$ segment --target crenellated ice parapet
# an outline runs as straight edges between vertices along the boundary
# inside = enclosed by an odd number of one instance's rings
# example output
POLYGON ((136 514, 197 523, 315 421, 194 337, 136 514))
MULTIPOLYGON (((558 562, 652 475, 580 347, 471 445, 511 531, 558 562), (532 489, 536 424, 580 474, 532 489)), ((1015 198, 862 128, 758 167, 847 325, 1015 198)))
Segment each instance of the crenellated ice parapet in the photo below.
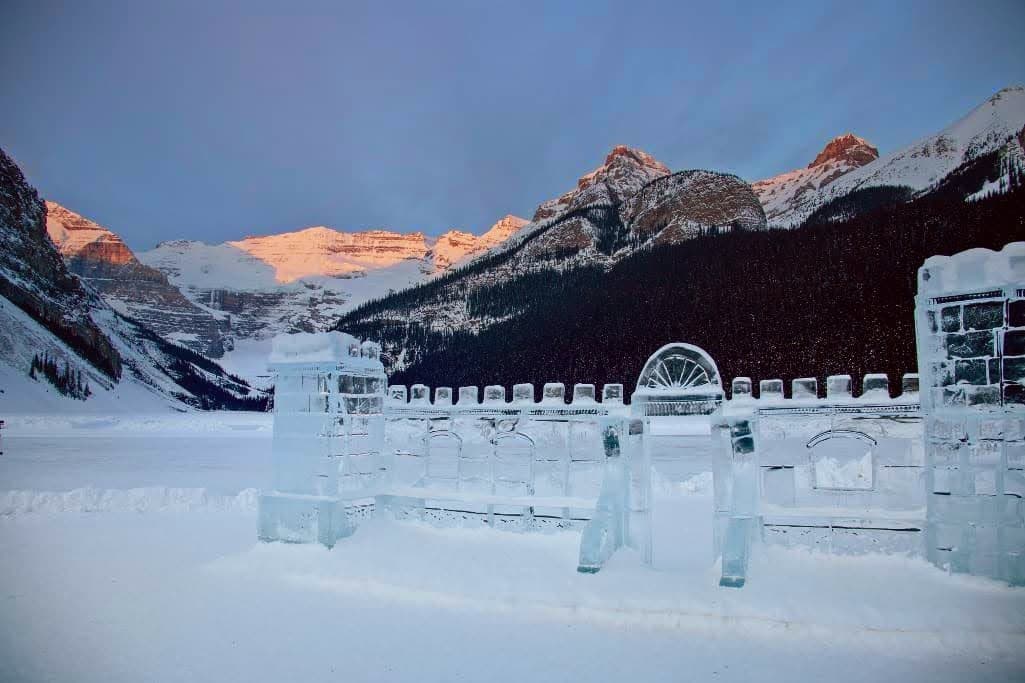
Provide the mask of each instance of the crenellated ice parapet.
POLYGON ((784 393, 784 382, 780 379, 768 379, 758 382, 759 391, 756 397, 753 392, 754 383, 750 377, 736 377, 731 384, 731 398, 725 403, 736 408, 751 402, 761 405, 779 403, 795 406, 799 404, 808 406, 866 402, 881 403, 917 404, 919 400, 918 375, 913 373, 904 374, 901 379, 901 394, 891 398, 889 377, 883 373, 870 373, 863 376, 860 395, 854 391, 854 378, 850 375, 832 375, 826 378, 825 396, 821 396, 817 377, 804 377, 791 380, 791 395, 787 398, 784 393))
POLYGON ((389 385, 387 393, 387 406, 394 408, 402 408, 406 415, 410 409, 419 407, 430 409, 450 408, 455 411, 466 408, 491 407, 523 407, 547 405, 563 405, 584 408, 591 406, 601 406, 622 412, 627 410, 623 402, 623 385, 619 383, 603 385, 599 402, 596 386, 590 383, 573 385, 570 403, 566 403, 566 386, 562 383, 546 383, 543 388, 541 401, 535 401, 534 385, 529 383, 514 384, 510 391, 502 385, 489 385, 484 387, 482 400, 480 390, 477 386, 459 388, 458 402, 453 402, 452 388, 441 387, 434 389, 434 401, 430 399, 432 389, 422 384, 415 384, 408 387, 401 385, 389 385), (511 401, 506 398, 511 395, 511 401))

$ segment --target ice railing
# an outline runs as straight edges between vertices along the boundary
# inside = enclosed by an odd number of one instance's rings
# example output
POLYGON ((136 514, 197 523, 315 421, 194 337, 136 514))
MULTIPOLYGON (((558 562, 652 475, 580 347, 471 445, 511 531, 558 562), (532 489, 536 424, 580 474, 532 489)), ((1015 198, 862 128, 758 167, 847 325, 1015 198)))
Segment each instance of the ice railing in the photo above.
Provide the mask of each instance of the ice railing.
POLYGON ((500 385, 460 387, 457 394, 445 386, 430 390, 426 385, 390 386, 385 406, 387 447, 391 456, 391 487, 376 500, 381 512, 399 519, 418 519, 438 525, 485 526, 515 530, 582 529, 580 571, 596 572, 615 549, 626 544, 638 545, 646 535, 639 531, 645 520, 646 490, 641 426, 629 417, 629 407, 624 404, 622 383, 604 384, 599 395, 594 384, 575 384, 568 403, 565 384, 554 382, 545 384, 537 401, 532 383, 515 384, 510 391, 500 385))
POLYGON ((863 376, 861 395, 853 394, 851 375, 834 375, 826 378, 825 396, 820 398, 817 378, 792 379, 790 398, 784 398, 782 380, 761 380, 759 399, 752 398, 752 381, 744 376, 732 382, 732 397, 712 420, 720 446, 714 468, 715 552, 722 560, 721 586, 743 586, 751 547, 756 541, 787 546, 809 546, 835 554, 874 551, 921 554, 925 521, 925 461, 922 443, 918 375, 903 375, 900 395, 892 398, 887 374, 874 373, 863 376))

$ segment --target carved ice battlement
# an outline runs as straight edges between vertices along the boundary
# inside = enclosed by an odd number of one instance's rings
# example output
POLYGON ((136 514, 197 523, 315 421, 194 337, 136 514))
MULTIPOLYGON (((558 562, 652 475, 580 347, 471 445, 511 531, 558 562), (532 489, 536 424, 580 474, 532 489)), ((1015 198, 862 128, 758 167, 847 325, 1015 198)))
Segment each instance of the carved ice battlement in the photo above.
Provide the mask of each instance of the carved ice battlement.
POLYGON ((538 396, 532 384, 450 387, 387 386, 377 345, 341 335, 318 341, 300 335, 277 341, 271 365, 277 377, 274 426, 274 490, 260 497, 260 538, 331 544, 353 531, 362 515, 381 514, 442 524, 483 525, 513 529, 582 528, 579 571, 596 572, 616 549, 629 544, 652 564, 653 549, 673 546, 673 530, 698 521, 677 519, 654 530, 652 442, 677 438, 660 456, 660 465, 693 459, 700 475, 712 468, 711 553, 722 561, 721 585, 738 587, 746 583, 748 558, 757 543, 812 546, 831 553, 877 551, 923 555, 941 568, 1025 584, 1025 243, 1015 243, 998 252, 979 250, 929 259, 920 270, 915 319, 920 373, 903 375, 898 393, 886 374, 867 373, 856 396, 851 375, 792 378, 787 396, 783 379, 769 379, 733 378, 727 394, 714 360, 702 349, 685 343, 666 344, 648 359, 627 404, 623 384, 578 384, 546 383, 538 396), (705 466, 710 443, 717 456, 705 466))

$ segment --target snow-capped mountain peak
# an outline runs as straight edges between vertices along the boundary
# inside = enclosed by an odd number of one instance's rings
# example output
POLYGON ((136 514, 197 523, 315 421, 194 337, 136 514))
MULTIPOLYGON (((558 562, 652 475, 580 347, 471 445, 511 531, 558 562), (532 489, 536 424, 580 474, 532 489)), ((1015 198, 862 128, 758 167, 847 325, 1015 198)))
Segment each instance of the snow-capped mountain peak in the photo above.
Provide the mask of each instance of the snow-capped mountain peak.
POLYGON ((555 199, 543 202, 538 208, 533 218, 535 223, 568 211, 598 204, 617 204, 637 191, 652 180, 669 175, 671 169, 644 151, 619 144, 610 151, 602 165, 579 178, 576 188, 555 199))
POLYGON ((832 162, 843 163, 853 167, 860 167, 876 159, 879 155, 878 150, 866 140, 851 133, 846 133, 831 140, 807 167, 809 169, 832 162))
POLYGON ((789 171, 767 179, 754 182, 752 186, 764 208, 767 220, 770 225, 786 224, 790 215, 802 210, 805 205, 813 201, 818 192, 842 176, 873 161, 878 158, 878 150, 865 139, 851 133, 846 133, 830 140, 807 167, 789 171))
MULTIPOLYGON (((924 191, 940 182, 957 167, 980 156, 1001 148, 1025 127, 1025 87, 1015 86, 1000 90, 963 117, 937 133, 925 137, 902 149, 864 163, 851 164, 867 156, 868 150, 862 150, 851 156, 858 147, 852 140, 836 146, 833 151, 848 147, 842 154, 849 159, 796 170, 753 183, 770 224, 778 226, 797 225, 817 208, 829 201, 859 189, 882 186, 903 186, 915 191, 924 191), (817 171, 829 168, 827 174, 817 171)), ((842 139, 847 136, 842 136, 826 147, 842 139)))

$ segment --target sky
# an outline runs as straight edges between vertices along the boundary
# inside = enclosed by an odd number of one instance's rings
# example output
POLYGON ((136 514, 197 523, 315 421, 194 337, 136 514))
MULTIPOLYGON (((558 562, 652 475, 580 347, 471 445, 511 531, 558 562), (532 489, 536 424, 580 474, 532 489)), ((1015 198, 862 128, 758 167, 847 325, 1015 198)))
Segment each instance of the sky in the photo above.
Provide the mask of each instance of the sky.
POLYGON ((193 2, 3 0, 0 25, 0 147, 12 155, 41 194, 116 231, 137 251, 168 239, 220 241, 323 224, 345 230, 381 228, 437 234, 453 228, 480 233, 508 212, 529 218, 539 202, 567 191, 618 143, 642 148, 675 170, 702 168, 731 172, 751 181, 806 165, 831 137, 850 131, 868 139, 885 154, 946 126, 1004 86, 1025 84, 1025 2, 700 2, 458 2, 447 0, 413 2, 193 2))

